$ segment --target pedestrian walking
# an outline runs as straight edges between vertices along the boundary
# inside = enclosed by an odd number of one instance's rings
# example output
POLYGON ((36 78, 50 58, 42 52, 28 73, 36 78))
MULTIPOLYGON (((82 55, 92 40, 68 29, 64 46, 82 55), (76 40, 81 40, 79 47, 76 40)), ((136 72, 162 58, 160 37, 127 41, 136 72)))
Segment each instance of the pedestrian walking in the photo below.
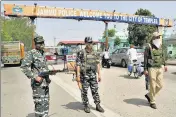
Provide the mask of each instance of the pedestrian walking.
POLYGON ((150 107, 156 109, 157 109, 156 102, 155 103, 155 98, 159 91, 162 89, 163 85, 163 68, 162 68, 164 65, 164 70, 167 71, 167 67, 165 65, 165 56, 162 47, 162 40, 160 38, 161 35, 157 32, 155 32, 154 31, 153 36, 151 43, 147 44, 147 46, 145 50, 144 59, 144 74, 147 75, 148 75, 149 80, 149 84, 150 88, 149 89, 149 93, 145 95, 145 96, 150 104, 150 107))

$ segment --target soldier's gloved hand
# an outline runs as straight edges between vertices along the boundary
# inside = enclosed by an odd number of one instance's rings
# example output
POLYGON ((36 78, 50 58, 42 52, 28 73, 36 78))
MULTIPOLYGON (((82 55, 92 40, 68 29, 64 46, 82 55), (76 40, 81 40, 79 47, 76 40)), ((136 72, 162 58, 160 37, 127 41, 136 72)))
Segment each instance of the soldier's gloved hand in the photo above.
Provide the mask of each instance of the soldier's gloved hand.
POLYGON ((42 81, 42 77, 37 76, 35 79, 37 82, 41 82, 42 81))
POLYGON ((98 82, 101 82, 101 78, 102 77, 98 76, 98 82))

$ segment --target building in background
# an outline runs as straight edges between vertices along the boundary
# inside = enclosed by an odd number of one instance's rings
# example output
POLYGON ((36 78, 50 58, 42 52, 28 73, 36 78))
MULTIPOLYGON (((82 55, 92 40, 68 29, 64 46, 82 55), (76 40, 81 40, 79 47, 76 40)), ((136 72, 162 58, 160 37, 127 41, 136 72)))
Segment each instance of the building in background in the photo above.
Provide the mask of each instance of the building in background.
MULTIPOLYGON (((111 54, 115 49, 119 48, 124 47, 129 47, 128 36, 128 32, 125 30, 121 30, 123 31, 116 31, 116 33, 114 37, 108 37, 109 51, 111 54), (118 46, 114 46, 114 43, 116 36, 119 37, 120 41, 120 44, 118 46)), ((100 42, 101 40, 102 44, 105 43, 106 39, 102 37, 103 38, 99 39, 100 42)))
MULTIPOLYGON (((61 54, 63 54, 63 50, 64 50, 68 51, 66 52, 66 56, 68 54, 70 54, 68 55, 73 54, 79 51, 80 50, 85 48, 85 42, 83 41, 60 41, 57 46, 60 51, 61 54)), ((93 41, 94 45, 93 47, 95 51, 98 51, 100 47, 101 43, 100 45, 101 42, 97 41, 93 41)))
POLYGON ((119 47, 129 47, 128 36, 128 32, 125 30, 121 31, 117 31, 116 33, 116 36, 120 38, 120 43, 121 41, 120 45, 116 46, 119 47))
POLYGON ((176 59, 176 19, 172 20, 174 21, 173 24, 173 32, 171 33, 166 32, 166 27, 164 31, 165 32, 164 35, 164 39, 165 43, 167 46, 167 52, 169 56, 169 59, 176 59))
POLYGON ((172 59, 176 59, 176 33, 174 34, 170 34, 170 36, 167 32, 165 35, 164 41, 167 46, 167 52, 169 59, 174 58, 172 59))

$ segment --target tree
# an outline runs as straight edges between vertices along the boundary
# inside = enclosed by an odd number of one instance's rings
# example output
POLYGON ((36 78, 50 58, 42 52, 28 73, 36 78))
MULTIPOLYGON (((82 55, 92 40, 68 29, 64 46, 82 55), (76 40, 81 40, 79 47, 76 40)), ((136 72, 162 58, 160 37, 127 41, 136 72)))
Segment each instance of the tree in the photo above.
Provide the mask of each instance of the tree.
POLYGON ((20 41, 24 43, 26 49, 28 50, 32 48, 32 37, 33 29, 35 28, 31 23, 30 19, 28 18, 7 18, 9 19, 2 17, 0 18, 2 27, 1 33, 2 35, 2 41, 20 41))
MULTIPOLYGON (((115 29, 108 29, 108 37, 114 37, 116 32, 115 29)), ((106 37, 105 33, 106 34, 105 30, 103 33, 103 38, 98 41, 105 42, 105 40, 104 40, 106 37)), ((105 45, 103 44, 102 43, 100 47, 103 51, 105 49, 105 45)))
MULTIPOLYGON (((138 24, 129 24, 128 28, 129 34, 129 43, 136 45, 140 45, 141 46, 146 42, 150 42, 152 37, 152 34, 155 30, 156 32, 157 27, 155 26, 150 25, 138 24)), ((149 10, 145 9, 138 9, 136 13, 134 14, 137 15, 148 16, 155 17, 149 10)))
MULTIPOLYGON (((114 37, 116 32, 115 29, 108 29, 108 37, 114 37)), ((104 39, 106 36, 105 34, 107 33, 104 31, 103 36, 104 39)))
POLYGON ((118 46, 121 42, 120 38, 117 36, 116 37, 114 41, 114 46, 118 46))

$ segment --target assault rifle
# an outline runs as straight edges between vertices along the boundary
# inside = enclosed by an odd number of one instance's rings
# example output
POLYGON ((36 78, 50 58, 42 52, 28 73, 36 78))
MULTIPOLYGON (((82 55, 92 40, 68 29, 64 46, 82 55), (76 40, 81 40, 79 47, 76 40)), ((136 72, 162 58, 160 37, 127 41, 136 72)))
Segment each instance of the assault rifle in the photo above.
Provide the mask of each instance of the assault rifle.
POLYGON ((55 75, 57 73, 62 71, 60 70, 47 70, 49 71, 40 72, 38 76, 43 78, 44 77, 51 75, 55 75))
POLYGON ((39 72, 38 76, 43 78, 41 82, 38 82, 34 80, 35 83, 33 84, 39 86, 42 84, 44 78, 47 83, 48 83, 52 82, 51 81, 48 76, 50 75, 54 75, 59 72, 61 72, 61 70, 47 70, 49 71, 39 72))

